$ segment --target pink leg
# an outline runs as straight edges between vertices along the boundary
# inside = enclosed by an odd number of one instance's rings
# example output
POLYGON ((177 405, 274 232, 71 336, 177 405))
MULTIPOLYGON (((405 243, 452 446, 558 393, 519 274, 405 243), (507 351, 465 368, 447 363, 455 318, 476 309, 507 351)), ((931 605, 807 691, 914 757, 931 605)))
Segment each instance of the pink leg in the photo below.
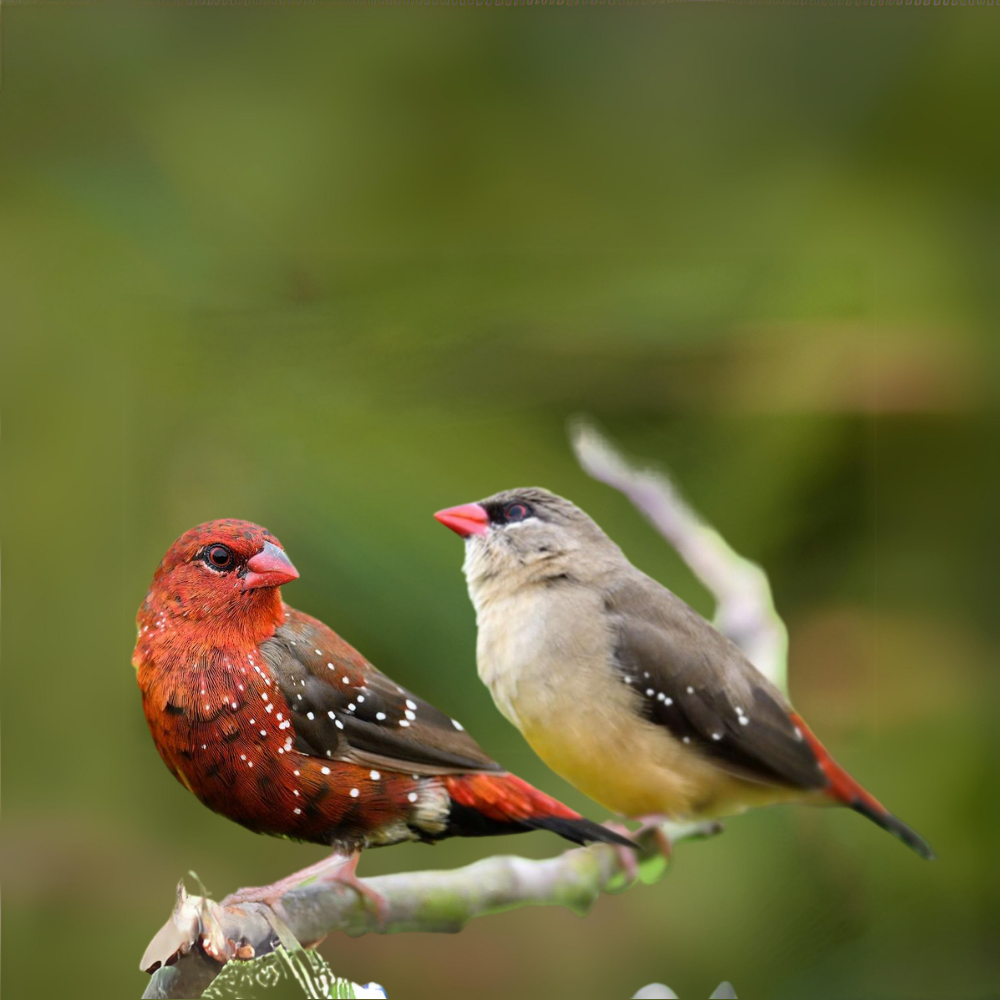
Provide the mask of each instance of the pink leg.
MULTIPOLYGON (((605 824, 608 828, 640 843, 646 837, 651 837, 658 851, 668 863, 672 857, 672 843, 661 825, 671 818, 664 814, 650 814, 633 818, 640 823, 639 830, 632 832, 623 823, 611 822, 605 824)), ((616 846, 616 853, 620 864, 629 884, 635 882, 639 875, 639 860, 636 851, 624 847, 616 846)))
MULTIPOLYGON (((615 854, 625 876, 627 885, 631 885, 638 879, 639 867, 636 850, 622 845, 614 844, 615 854)), ((633 839, 633 834, 624 823, 612 821, 603 824, 609 829, 622 836, 633 839)))
POLYGON ((672 857, 672 845, 670 839, 662 828, 662 824, 669 821, 670 817, 664 814, 652 814, 635 818, 640 822, 640 827, 633 836, 638 840, 651 833, 661 855, 669 862, 672 857))
POLYGON ((380 929, 384 929, 388 913, 388 905, 383 897, 366 885, 355 873, 360 856, 360 851, 349 856, 334 854, 310 866, 267 886, 242 888, 225 899, 222 904, 229 905, 250 902, 261 902, 273 908, 282 901, 282 897, 287 893, 311 883, 317 882, 332 886, 346 886, 357 892, 365 906, 375 915, 380 929))

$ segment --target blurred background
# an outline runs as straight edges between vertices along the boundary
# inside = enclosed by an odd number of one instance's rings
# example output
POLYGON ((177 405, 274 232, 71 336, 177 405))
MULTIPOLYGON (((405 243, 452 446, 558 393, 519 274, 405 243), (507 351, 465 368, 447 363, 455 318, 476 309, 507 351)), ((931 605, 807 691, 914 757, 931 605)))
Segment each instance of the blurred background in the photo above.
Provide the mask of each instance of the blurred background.
MULTIPOLYGON (((273 880, 323 856, 322 849, 258 837, 210 813, 169 776, 148 737, 131 664, 135 613, 159 558, 182 530, 214 516, 253 518, 277 533, 302 574, 285 598, 330 623, 389 674, 463 720, 488 751, 518 773, 599 820, 603 812, 545 769, 496 711, 474 672, 475 623, 460 571, 463 547, 430 514, 513 485, 545 484, 591 512, 640 565, 710 616, 710 598, 623 497, 583 475, 566 444, 566 419, 589 413, 630 452, 666 464, 696 507, 769 574, 791 634, 791 696, 841 762, 937 848, 931 865, 850 812, 774 809, 731 820, 723 837, 681 847, 665 881, 601 901, 585 921, 558 909, 523 910, 477 921, 460 936, 330 937, 321 950, 340 975, 385 984, 391 998, 622 997, 657 979, 686 997, 707 996, 723 977, 758 1000, 1000 997, 998 825, 997 538, 998 134, 995 124, 1000 26, 991 10, 718 6, 534 8, 245 8, 6 6, 0 128, 0 268, 3 434, 3 988, 13 998, 139 996, 146 984, 137 961, 169 912, 177 879, 193 868, 216 895, 273 880)), ((498 851, 550 856, 562 843, 543 835, 369 852, 361 873, 459 865, 498 851)))

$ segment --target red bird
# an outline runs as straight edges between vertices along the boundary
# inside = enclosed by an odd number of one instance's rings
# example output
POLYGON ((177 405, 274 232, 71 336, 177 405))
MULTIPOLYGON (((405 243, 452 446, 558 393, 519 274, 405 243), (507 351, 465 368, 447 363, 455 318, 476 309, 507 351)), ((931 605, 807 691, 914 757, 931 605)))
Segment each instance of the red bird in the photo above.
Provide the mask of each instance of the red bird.
POLYGON ((353 858, 338 878, 358 888, 353 872, 360 849, 406 841, 434 842, 453 836, 475 836, 547 829, 575 843, 599 841, 632 846, 631 842, 588 820, 504 770, 481 750, 459 723, 387 678, 325 624, 282 603, 279 587, 299 576, 276 538, 259 525, 237 520, 216 520, 189 530, 174 543, 158 568, 137 617, 138 639, 133 659, 148 724, 159 753, 173 775, 211 809, 257 832, 328 845, 353 858))

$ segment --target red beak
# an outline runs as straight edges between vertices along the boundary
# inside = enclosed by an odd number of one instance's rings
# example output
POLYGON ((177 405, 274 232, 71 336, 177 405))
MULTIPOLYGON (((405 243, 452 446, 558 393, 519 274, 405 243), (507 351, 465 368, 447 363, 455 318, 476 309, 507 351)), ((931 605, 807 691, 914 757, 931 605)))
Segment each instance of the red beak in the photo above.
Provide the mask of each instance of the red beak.
POLYGON ((299 574, 283 550, 273 543, 266 542, 262 551, 247 561, 247 572, 243 580, 242 589, 247 590, 268 587, 278 587, 299 578, 299 574))
POLYGON ((488 529, 489 521, 489 516, 485 508, 478 504, 466 504, 437 512, 434 516, 438 521, 464 538, 474 535, 485 535, 488 529))

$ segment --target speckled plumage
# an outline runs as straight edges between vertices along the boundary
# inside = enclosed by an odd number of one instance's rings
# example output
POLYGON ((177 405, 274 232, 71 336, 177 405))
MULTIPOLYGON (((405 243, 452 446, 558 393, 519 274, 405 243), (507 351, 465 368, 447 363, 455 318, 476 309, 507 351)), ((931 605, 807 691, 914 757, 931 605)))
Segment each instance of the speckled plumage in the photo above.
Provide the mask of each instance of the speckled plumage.
POLYGON ((297 576, 275 537, 256 525, 238 521, 214 521, 186 533, 172 547, 158 569, 137 618, 138 638, 134 658, 146 718, 157 748, 170 771, 209 808, 257 832, 330 845, 344 853, 406 840, 435 841, 449 836, 511 833, 546 827, 575 842, 621 839, 502 770, 456 722, 385 676, 323 623, 282 603, 278 585, 297 576), (211 552, 230 551, 233 565, 223 571, 212 564, 211 552))

